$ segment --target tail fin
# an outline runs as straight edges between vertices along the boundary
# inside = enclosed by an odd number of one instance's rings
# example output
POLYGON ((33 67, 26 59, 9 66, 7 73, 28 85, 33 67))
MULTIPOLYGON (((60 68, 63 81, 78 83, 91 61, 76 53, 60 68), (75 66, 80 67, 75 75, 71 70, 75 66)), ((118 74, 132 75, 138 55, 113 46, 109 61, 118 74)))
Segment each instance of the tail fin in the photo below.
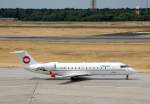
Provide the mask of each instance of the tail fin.
POLYGON ((31 66, 29 65, 37 64, 37 63, 31 56, 27 51, 22 50, 20 51, 16 51, 12 53, 16 53, 20 60, 22 64, 25 68, 31 66))

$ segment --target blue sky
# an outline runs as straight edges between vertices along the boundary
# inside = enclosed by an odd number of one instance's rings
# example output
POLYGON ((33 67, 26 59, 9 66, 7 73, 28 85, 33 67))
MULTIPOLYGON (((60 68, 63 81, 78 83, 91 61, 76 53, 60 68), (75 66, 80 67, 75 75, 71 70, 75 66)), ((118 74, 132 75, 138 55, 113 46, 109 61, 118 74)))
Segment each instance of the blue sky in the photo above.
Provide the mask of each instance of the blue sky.
MULTIPOLYGON (((0 0, 0 8, 89 8, 90 6, 90 0, 0 0)), ((140 5, 140 7, 146 7, 146 0, 97 0, 97 8, 124 8, 128 7, 129 8, 133 8, 137 6, 138 5, 140 5)), ((150 5, 150 0, 149 1, 149 7, 150 5)))

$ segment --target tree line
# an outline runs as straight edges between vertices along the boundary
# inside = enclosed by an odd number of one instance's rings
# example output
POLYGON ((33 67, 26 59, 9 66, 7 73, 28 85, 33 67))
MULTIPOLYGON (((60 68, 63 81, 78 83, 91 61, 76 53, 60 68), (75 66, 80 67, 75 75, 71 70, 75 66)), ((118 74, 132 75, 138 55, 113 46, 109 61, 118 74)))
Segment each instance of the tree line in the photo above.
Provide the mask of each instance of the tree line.
POLYGON ((76 9, 72 8, 60 9, 23 9, 19 8, 13 9, 5 8, 1 8, 0 11, 0 18, 15 18, 19 20, 26 21, 150 21, 150 7, 147 11, 145 8, 141 9, 140 8, 140 13, 139 15, 135 13, 135 9, 124 8, 120 9, 107 9, 109 8, 101 9, 97 9, 93 10, 89 9, 76 9))

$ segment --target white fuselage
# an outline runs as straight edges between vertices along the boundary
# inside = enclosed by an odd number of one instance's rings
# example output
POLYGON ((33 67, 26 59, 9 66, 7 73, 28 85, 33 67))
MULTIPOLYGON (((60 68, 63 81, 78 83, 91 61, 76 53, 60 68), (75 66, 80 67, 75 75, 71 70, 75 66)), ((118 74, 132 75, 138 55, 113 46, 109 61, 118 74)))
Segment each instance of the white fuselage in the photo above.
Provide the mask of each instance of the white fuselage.
POLYGON ((81 76, 98 75, 126 75, 127 80, 128 78, 128 76, 135 73, 136 71, 128 66, 128 65, 122 63, 114 62, 103 62, 83 63, 85 62, 79 63, 60 63, 56 62, 44 63, 40 63, 34 60, 28 52, 23 50, 19 50, 21 51, 16 51, 12 53, 16 53, 21 62, 25 69, 26 69, 33 72, 44 74, 46 74, 50 75, 51 78, 55 78, 56 76, 67 77, 71 77, 71 79, 81 76))
POLYGON ((129 67, 125 64, 121 63, 113 63, 109 62, 99 63, 59 63, 55 62, 57 63, 49 63, 33 65, 30 67, 30 71, 31 71, 43 74, 48 74, 49 71, 53 71, 57 74, 55 75, 62 76, 69 75, 71 73, 82 75, 82 74, 85 75, 83 74, 92 75, 127 75, 135 73, 135 70, 129 67))

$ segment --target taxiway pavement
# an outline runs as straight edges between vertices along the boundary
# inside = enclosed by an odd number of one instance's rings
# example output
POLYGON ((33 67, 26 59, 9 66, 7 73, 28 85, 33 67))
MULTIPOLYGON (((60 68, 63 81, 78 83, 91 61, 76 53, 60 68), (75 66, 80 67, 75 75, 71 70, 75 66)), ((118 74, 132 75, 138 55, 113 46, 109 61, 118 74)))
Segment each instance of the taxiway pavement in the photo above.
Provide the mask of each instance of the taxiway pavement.
POLYGON ((126 80, 125 81, 124 76, 95 76, 83 78, 77 81, 73 81, 73 82, 66 78, 67 79, 61 79, 59 78, 55 80, 50 79, 47 75, 42 75, 29 72, 22 69, 2 68, 0 70, 0 104, 149 104, 150 102, 150 74, 143 74, 141 73, 137 75, 130 78, 130 80, 126 80))
POLYGON ((13 41, 21 40, 19 41, 25 40, 40 41, 67 41, 88 42, 96 42, 94 41, 99 42, 150 42, 150 38, 146 37, 143 36, 148 35, 149 35, 149 32, 129 32, 125 33, 117 33, 111 34, 99 35, 83 36, 75 36, 69 35, 71 36, 31 36, 33 35, 29 36, 25 36, 27 35, 21 36, 12 36, 14 35, 9 36, 5 35, 1 35, 0 38, 1 41, 8 40, 15 40, 13 41))

